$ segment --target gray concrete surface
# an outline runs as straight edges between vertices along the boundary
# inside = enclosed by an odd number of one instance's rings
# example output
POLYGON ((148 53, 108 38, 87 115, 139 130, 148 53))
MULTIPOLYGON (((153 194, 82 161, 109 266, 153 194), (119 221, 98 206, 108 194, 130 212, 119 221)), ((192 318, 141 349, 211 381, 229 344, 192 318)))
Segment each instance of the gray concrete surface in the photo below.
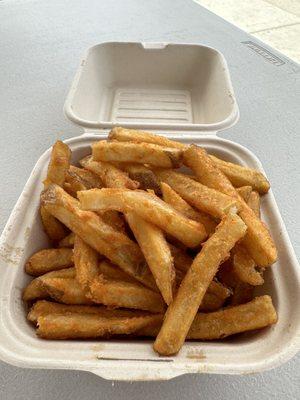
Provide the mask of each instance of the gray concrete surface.
MULTIPOLYGON (((136 0, 97 0, 7 1, 0 2, 0 190, 1 196, 0 225, 2 229, 38 157, 57 138, 68 138, 80 134, 80 129, 73 126, 63 117, 62 108, 65 97, 83 51, 93 44, 110 40, 189 42, 209 44, 223 52, 228 62, 241 113, 240 121, 235 127, 223 133, 225 137, 247 146, 260 158, 269 177, 280 209, 298 257, 300 253, 300 209, 297 202, 300 197, 299 176, 300 160, 299 156, 300 70, 299 66, 270 49, 282 62, 277 61, 277 65, 251 49, 244 42, 251 41, 266 47, 253 38, 189 0, 146 1, 136 0)), ((260 399, 279 399, 292 400, 300 398, 299 384, 300 378, 300 356, 280 368, 259 375, 239 376, 192 375, 180 377, 168 382, 126 383, 105 381, 94 375, 82 372, 19 369, 0 362, 0 398, 4 400, 35 399, 130 399, 213 399, 217 400, 260 399)))

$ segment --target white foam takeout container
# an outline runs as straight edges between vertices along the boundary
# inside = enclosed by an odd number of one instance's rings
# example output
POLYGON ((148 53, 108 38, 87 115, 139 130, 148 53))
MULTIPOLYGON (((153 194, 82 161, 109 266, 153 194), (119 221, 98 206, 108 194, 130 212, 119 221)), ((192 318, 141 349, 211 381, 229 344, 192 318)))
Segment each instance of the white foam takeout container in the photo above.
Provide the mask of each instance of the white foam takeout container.
MULTIPOLYGON (((179 354, 173 357, 160 357, 152 350, 152 340, 45 341, 36 337, 34 329, 26 320, 26 310, 21 298, 22 290, 30 279, 24 272, 24 263, 32 253, 50 245, 43 231, 39 216, 39 198, 50 155, 50 148, 39 159, 8 221, 0 240, 0 265, 1 271, 0 294, 0 356, 4 361, 21 367, 66 369, 90 371, 106 379, 131 380, 149 380, 168 379, 187 373, 247 374, 274 368, 291 358, 299 348, 300 303, 299 278, 299 266, 271 190, 262 200, 262 218, 268 224, 278 249, 279 259, 265 274, 265 283, 256 294, 270 294, 279 316, 278 323, 272 327, 251 333, 238 335, 221 341, 202 342, 192 341, 186 342, 179 354)), ((219 138, 215 133, 234 124, 238 118, 238 109, 232 88, 226 63, 222 55, 214 49, 198 45, 179 45, 124 43, 106 43, 91 48, 82 60, 65 104, 65 113, 74 122, 84 127, 85 131, 83 135, 66 141, 72 150, 74 163, 89 153, 91 143, 106 137, 110 128, 115 125, 153 130, 186 143, 196 143, 224 159, 264 171, 257 157, 241 145, 219 138)))

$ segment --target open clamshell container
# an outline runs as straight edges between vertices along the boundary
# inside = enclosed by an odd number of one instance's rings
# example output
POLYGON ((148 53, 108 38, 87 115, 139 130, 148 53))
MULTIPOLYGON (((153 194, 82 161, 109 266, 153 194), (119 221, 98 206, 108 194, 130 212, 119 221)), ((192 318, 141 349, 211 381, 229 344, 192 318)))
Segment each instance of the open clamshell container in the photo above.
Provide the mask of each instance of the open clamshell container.
MULTIPOLYGON (((168 379, 187 373, 243 374, 258 372, 276 367, 291 358, 299 348, 300 302, 299 267, 271 190, 262 200, 262 218, 268 225, 278 248, 279 260, 265 272, 265 283, 257 292, 271 295, 279 317, 278 323, 272 327, 246 334, 242 334, 220 341, 203 342, 187 341, 179 354, 173 357, 160 357, 152 350, 152 340, 44 341, 36 337, 34 329, 26 320, 26 310, 21 298, 22 290, 30 279, 24 272, 24 263, 32 253, 50 245, 43 231, 39 216, 39 198, 50 155, 50 148, 39 158, 1 236, 0 329, 0 356, 4 361, 23 367, 73 369, 89 371, 107 379, 130 380, 149 380, 168 379)), ((90 152, 91 143, 106 137, 111 127, 116 125, 150 130, 187 143, 196 143, 224 159, 264 171, 256 156, 241 145, 219 138, 216 133, 234 124, 238 118, 238 109, 229 77, 227 65, 222 54, 211 48, 199 45, 134 43, 104 43, 91 48, 82 60, 65 104, 65 113, 69 119, 83 127, 85 131, 83 135, 66 141, 72 150, 74 163, 90 152)))

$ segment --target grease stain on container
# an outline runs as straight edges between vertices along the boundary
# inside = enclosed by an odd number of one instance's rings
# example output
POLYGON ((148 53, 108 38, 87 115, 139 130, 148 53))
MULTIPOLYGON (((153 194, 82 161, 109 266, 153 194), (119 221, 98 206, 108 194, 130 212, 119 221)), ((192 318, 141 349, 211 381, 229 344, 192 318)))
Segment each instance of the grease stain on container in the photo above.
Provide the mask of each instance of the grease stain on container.
POLYGON ((191 359, 200 360, 198 361, 206 360, 207 356, 205 354, 203 350, 192 350, 194 351, 189 351, 186 356, 187 358, 191 359))
POLYGON ((3 243, 5 244, 0 248, 0 258, 6 263, 14 266, 18 266, 22 257, 24 252, 24 248, 22 247, 18 247, 11 245, 7 243, 3 243))

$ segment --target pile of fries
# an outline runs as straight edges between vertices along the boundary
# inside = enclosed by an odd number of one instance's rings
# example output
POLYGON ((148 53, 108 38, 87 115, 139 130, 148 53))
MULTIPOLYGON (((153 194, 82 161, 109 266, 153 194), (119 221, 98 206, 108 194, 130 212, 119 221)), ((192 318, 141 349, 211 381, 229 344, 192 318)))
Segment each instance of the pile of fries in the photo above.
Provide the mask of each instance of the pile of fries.
POLYGON ((195 145, 187 145, 150 133, 117 127, 111 131, 107 141, 103 140, 92 144, 92 154, 79 161, 80 166, 70 165, 71 152, 67 145, 59 141, 54 144, 42 194, 40 214, 45 231, 54 247, 41 250, 31 256, 25 266, 25 271, 34 278, 24 290, 23 299, 31 305, 27 319, 37 326, 37 336, 47 339, 73 339, 111 337, 155 337, 154 350, 161 355, 171 355, 178 352, 186 339, 201 340, 221 339, 227 336, 268 326, 278 321, 270 296, 253 297, 255 287, 264 283, 264 270, 276 261, 277 251, 267 228, 260 218, 260 196, 268 192, 269 184, 266 178, 258 171, 227 162, 207 153, 204 149, 195 145), (185 166, 186 173, 181 173, 180 166, 185 166))

